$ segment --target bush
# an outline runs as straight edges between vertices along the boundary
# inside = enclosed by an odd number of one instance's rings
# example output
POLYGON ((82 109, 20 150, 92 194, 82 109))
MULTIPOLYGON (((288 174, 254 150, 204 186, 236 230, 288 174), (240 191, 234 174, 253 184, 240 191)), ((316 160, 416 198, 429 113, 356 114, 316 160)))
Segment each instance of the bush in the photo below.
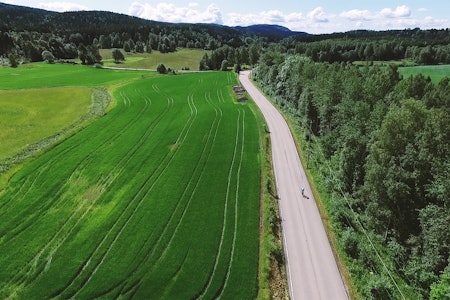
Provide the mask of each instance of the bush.
POLYGON ((228 62, 227 60, 223 60, 221 64, 221 71, 227 71, 228 69, 228 62))
POLYGON ((161 74, 166 74, 167 72, 167 70, 165 66, 163 65, 165 64, 159 64, 157 68, 157 72, 161 74))
POLYGON ((8 57, 10 66, 13 68, 17 68, 19 64, 19 61, 16 55, 14 54, 10 54, 8 57))
POLYGON ((358 259, 359 255, 358 242, 358 238, 356 232, 352 229, 354 228, 347 228, 349 229, 343 231, 341 239, 342 245, 343 248, 348 255, 354 259, 358 259))
POLYGON ((47 50, 44 50, 41 55, 42 55, 42 57, 47 63, 52 64, 55 62, 55 58, 53 54, 51 54, 53 53, 47 50))
POLYGON ((440 281, 432 284, 431 286, 430 299, 434 300, 443 299, 449 300, 450 298, 450 264, 449 266, 445 272, 440 276, 440 281))

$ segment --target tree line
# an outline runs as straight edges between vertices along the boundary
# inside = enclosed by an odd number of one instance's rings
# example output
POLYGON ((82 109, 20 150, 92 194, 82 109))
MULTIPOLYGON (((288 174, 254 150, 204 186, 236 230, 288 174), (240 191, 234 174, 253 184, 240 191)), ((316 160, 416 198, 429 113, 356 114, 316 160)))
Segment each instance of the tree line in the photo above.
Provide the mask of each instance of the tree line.
POLYGON ((421 30, 417 28, 411 29, 379 32, 365 31, 357 31, 327 35, 290 37, 283 40, 276 46, 279 51, 291 54, 302 54, 307 56, 316 62, 330 62, 379 61, 401 60, 404 59, 410 60, 418 64, 423 64, 428 65, 441 63, 446 64, 450 63, 450 33, 448 29, 438 30, 421 30))
POLYGON ((199 71, 214 70, 221 70, 225 71, 228 70, 228 67, 232 67, 240 69, 240 65, 256 65, 258 62, 260 57, 260 53, 264 48, 264 42, 259 39, 257 40, 247 38, 245 44, 238 47, 232 47, 225 45, 213 51, 209 54, 205 53, 199 64, 199 71))
POLYGON ((256 65, 262 52, 277 52, 291 55, 296 54, 308 57, 315 62, 326 62, 330 63, 341 62, 351 63, 357 61, 371 62, 376 61, 390 61, 407 60, 420 65, 450 64, 450 34, 448 30, 433 30, 407 29, 402 30, 381 32, 363 31, 318 35, 300 35, 288 37, 276 42, 269 42, 264 39, 256 39, 251 42, 245 41, 246 47, 240 46, 230 50, 229 46, 225 45, 216 49, 209 55, 205 55, 200 63, 200 70, 221 70, 224 64, 231 66, 238 64, 256 65))
MULTIPOLYGON (((339 229, 339 240, 350 261, 355 263, 362 270, 384 273, 367 243, 362 230, 368 230, 375 240, 385 247, 398 275, 422 297, 427 298, 447 285, 449 278, 450 232, 447 225, 450 221, 449 207, 450 183, 450 93, 449 78, 445 78, 438 84, 433 84, 428 76, 419 75, 402 79, 396 67, 365 66, 359 67, 345 63, 318 63, 304 55, 288 55, 275 51, 268 51, 262 55, 253 76, 275 100, 278 104, 296 118, 298 124, 306 133, 305 138, 314 150, 311 159, 320 169, 331 195, 332 217, 339 229), (362 222, 364 229, 360 225, 358 219, 362 222)), ((395 295, 395 288, 387 275, 381 276, 377 284, 386 298, 395 295)), ((367 287, 371 282, 363 282, 367 287)))

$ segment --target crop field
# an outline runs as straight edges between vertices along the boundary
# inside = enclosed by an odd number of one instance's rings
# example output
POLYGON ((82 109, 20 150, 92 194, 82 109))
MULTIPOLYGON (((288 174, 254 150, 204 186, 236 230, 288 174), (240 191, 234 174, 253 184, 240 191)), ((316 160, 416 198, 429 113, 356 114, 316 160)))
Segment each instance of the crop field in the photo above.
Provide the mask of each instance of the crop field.
POLYGON ((444 77, 449 77, 450 79, 450 65, 435 65, 431 66, 421 66, 407 67, 403 67, 399 68, 400 75, 401 73, 405 79, 411 76, 421 74, 426 77, 430 75, 432 82, 436 84, 440 82, 444 77))
POLYGON ((240 299, 256 298, 257 289, 260 176, 260 140, 258 123, 250 105, 233 102, 230 87, 237 83, 232 73, 200 73, 140 78, 115 90, 116 105, 108 114, 24 166, 11 179, 8 186, 0 195, 0 298, 37 299, 96 298, 209 299, 218 297, 240 299))
POLYGON ((61 64, 50 65, 41 63, 26 64, 17 69, 5 68, 0 68, 0 190, 4 187, 9 175, 1 174, 2 170, 9 169, 11 165, 21 161, 26 157, 35 154, 48 144, 44 139, 55 140, 55 136, 63 136, 70 128, 92 117, 92 113, 99 112, 97 103, 104 101, 95 96, 98 86, 110 85, 122 83, 136 78, 149 77, 156 74, 149 72, 136 72, 132 71, 122 72, 111 70, 104 70, 77 65, 61 64))

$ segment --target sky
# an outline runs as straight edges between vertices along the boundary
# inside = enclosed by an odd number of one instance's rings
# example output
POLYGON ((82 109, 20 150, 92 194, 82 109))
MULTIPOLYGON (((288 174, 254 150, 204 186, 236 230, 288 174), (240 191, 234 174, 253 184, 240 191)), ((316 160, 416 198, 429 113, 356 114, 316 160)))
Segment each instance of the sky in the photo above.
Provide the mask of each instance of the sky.
POLYGON ((301 31, 314 34, 342 32, 359 29, 375 30, 404 29, 409 28, 434 29, 450 28, 450 1, 446 0, 387 0, 341 0, 258 0, 254 1, 236 0, 192 0, 188 1, 176 0, 76 0, 62 1, 40 0, 0 0, 5 3, 40 8, 59 12, 79 10, 102 10, 126 14, 156 21, 194 23, 213 23, 231 26, 246 26, 254 24, 274 24, 284 26, 294 31, 301 31))

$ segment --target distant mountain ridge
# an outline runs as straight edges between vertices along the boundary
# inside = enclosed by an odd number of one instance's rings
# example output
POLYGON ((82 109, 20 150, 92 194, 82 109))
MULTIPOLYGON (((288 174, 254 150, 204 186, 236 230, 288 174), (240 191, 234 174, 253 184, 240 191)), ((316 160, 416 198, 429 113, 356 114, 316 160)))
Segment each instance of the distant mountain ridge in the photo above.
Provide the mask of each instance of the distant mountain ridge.
POLYGON ((240 26, 235 26, 236 29, 248 32, 259 34, 273 34, 286 37, 293 36, 300 36, 309 35, 308 33, 304 32, 292 31, 289 29, 283 26, 278 25, 260 24, 254 24, 256 25, 244 26, 246 27, 240 26))
MULTIPOLYGON (((223 25, 211 24, 172 23, 149 20, 122 14, 105 11, 86 11, 66 12, 62 13, 23 6, 14 5, 0 2, 0 30, 5 29, 21 31, 24 30, 44 30, 48 31, 57 30, 68 30, 67 26, 75 24, 69 24, 76 17, 84 20, 85 24, 89 25, 97 23, 97 19, 104 21, 111 22, 116 26, 122 24, 126 26, 134 25, 139 27, 152 25, 161 26, 197 26, 204 28, 222 29, 229 34, 235 33, 236 34, 255 35, 269 38, 271 40, 279 40, 290 36, 309 35, 304 32, 296 32, 282 26, 277 25, 259 24, 247 26, 240 26, 232 27, 223 25)), ((70 28, 75 31, 79 28, 70 28)), ((82 25, 79 21, 77 24, 82 25)))

